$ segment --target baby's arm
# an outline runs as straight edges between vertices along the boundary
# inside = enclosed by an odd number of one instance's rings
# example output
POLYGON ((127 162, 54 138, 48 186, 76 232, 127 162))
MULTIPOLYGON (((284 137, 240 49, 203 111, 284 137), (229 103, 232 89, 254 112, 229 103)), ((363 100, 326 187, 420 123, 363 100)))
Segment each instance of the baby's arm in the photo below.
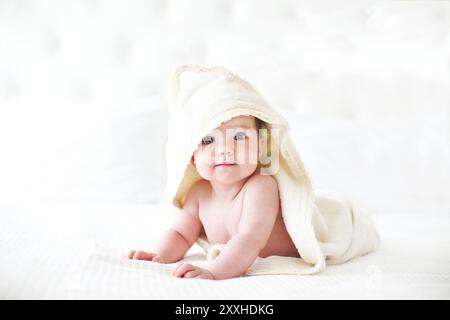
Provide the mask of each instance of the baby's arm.
POLYGON ((215 279, 227 279, 243 275, 247 269, 251 266, 261 251, 266 245, 275 224, 279 207, 279 198, 277 182, 272 176, 256 176, 248 182, 250 184, 245 194, 242 215, 237 234, 232 237, 227 243, 217 258, 210 263, 207 268, 214 276, 215 279))
POLYGON ((184 256, 189 249, 196 241, 202 229, 202 225, 199 219, 198 212, 198 200, 199 184, 195 184, 191 189, 186 199, 185 203, 172 227, 163 234, 159 242, 155 253, 152 253, 140 251, 131 251, 127 258, 134 259, 147 260, 164 263, 172 263, 177 261, 184 257, 184 256))

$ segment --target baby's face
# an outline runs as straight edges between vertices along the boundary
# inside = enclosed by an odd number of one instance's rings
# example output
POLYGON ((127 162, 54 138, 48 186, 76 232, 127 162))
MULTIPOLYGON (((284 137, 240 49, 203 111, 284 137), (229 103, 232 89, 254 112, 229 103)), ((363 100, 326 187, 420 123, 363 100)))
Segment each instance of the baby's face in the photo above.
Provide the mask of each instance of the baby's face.
POLYGON ((251 116, 238 116, 224 123, 218 128, 203 138, 193 156, 194 160, 194 164, 201 177, 210 181, 215 181, 227 184, 233 183, 246 178, 255 172, 258 164, 258 137, 255 118, 251 116))

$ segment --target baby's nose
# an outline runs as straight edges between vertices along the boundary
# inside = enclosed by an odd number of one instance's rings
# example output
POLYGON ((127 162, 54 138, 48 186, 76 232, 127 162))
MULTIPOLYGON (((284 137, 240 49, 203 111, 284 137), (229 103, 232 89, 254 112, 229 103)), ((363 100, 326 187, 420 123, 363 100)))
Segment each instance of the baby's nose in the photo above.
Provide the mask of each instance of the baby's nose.
POLYGON ((225 155, 229 156, 233 156, 234 154, 234 149, 228 146, 221 146, 223 147, 219 147, 216 149, 216 153, 221 156, 225 155))

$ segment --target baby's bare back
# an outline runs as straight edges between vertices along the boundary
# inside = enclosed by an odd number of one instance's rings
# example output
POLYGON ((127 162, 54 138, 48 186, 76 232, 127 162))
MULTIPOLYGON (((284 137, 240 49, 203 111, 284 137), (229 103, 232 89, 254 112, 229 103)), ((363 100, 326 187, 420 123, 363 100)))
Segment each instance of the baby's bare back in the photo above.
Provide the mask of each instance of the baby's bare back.
MULTIPOLYGON (((226 200, 220 200, 214 194, 209 181, 203 180, 197 184, 199 199, 199 217, 206 235, 210 243, 214 243, 225 244, 244 227, 245 221, 246 208, 258 209, 260 206, 261 219, 264 219, 265 206, 260 200, 250 196, 248 190, 257 184, 264 184, 275 178, 268 176, 261 176, 255 173, 246 182, 234 199, 226 200)), ((272 229, 269 237, 264 248, 260 251, 259 256, 264 257, 275 255, 296 257, 300 256, 286 229, 279 204, 278 207, 275 221, 271 227, 272 229)), ((279 200, 278 189, 275 194, 270 195, 266 194, 263 196, 269 198, 276 196, 279 200)))

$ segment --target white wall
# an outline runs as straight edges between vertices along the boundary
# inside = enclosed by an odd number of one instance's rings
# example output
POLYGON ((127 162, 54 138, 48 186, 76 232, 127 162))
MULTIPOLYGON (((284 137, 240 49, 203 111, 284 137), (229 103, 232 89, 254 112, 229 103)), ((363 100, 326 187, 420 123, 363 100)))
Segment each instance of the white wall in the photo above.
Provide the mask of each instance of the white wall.
POLYGON ((450 106, 449 102, 450 26, 450 1, 358 1, 352 2, 231 0, 109 1, 76 1, 0 0, 0 202, 148 202, 161 200, 164 184, 164 146, 166 134, 166 91, 170 70, 178 63, 202 63, 225 65, 252 82, 290 120, 297 145, 318 190, 348 194, 368 203, 379 213, 405 212, 450 214, 450 106))

